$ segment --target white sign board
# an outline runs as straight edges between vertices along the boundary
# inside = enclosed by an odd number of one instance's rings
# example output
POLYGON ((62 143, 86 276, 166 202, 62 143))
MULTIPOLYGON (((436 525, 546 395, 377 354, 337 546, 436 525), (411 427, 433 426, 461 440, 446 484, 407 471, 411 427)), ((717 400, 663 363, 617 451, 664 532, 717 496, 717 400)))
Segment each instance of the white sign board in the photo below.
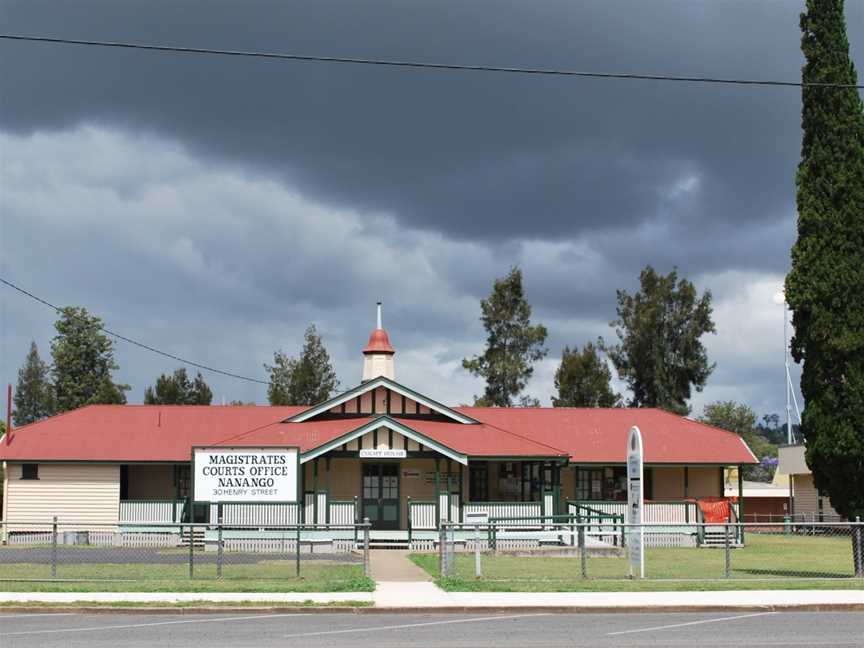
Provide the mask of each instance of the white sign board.
POLYGON ((206 502, 296 502, 298 498, 297 484, 299 461, 298 448, 193 448, 194 501, 206 502))
POLYGON ((464 521, 465 525, 487 525, 489 521, 489 511, 476 511, 474 512, 465 512, 464 517, 464 521))
POLYGON ((386 459, 403 458, 407 458, 407 451, 404 449, 361 449, 359 452, 359 458, 369 458, 386 459))
MULTIPOLYGON (((643 449, 641 433, 638 427, 633 426, 628 436, 627 449, 627 492, 628 496, 627 525, 642 525, 643 519, 644 500, 643 498, 644 486, 643 449)), ((640 526, 628 527, 627 536, 628 551, 630 568, 630 575, 644 578, 644 529, 640 526)))

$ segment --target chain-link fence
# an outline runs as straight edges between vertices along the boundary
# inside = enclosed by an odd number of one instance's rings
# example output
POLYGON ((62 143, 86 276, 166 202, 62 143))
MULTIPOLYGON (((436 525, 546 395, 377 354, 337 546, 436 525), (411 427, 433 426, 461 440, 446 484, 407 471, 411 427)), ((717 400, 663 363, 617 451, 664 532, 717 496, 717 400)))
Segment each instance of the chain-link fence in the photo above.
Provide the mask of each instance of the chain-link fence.
POLYGON ((841 516, 834 514, 828 514, 815 511, 809 512, 800 512, 792 514, 770 513, 746 512, 741 521, 745 523, 785 524, 790 523, 806 523, 813 524, 829 522, 841 522, 846 521, 841 516))
POLYGON ((68 581, 121 580, 241 579, 250 581, 292 578, 321 578, 330 582, 347 581, 369 575, 369 523, 258 526, 213 524, 150 524, 140 527, 61 522, 55 519, 47 523, 0 523, 0 580, 64 580, 68 581))
POLYGON ((578 579, 625 579, 642 577, 638 552, 641 545, 645 579, 677 580, 760 579, 770 580, 803 579, 833 580, 840 579, 861 579, 864 586, 864 523, 835 522, 817 523, 808 522, 701 524, 676 525, 656 524, 630 525, 618 522, 588 523, 563 516, 549 518, 493 520, 477 525, 444 524, 439 533, 438 573, 448 578, 508 581, 572 581, 578 579))

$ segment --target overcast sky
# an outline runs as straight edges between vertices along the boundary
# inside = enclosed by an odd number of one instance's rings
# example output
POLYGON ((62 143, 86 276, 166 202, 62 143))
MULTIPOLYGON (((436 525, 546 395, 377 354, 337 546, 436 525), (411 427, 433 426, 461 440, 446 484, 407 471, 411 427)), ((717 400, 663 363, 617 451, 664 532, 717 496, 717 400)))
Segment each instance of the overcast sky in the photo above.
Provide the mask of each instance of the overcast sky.
MULTIPOLYGON (((527 390, 548 405, 561 349, 612 334, 616 288, 634 289, 646 263, 666 273, 674 267, 714 296, 717 333, 705 339, 716 370, 692 403, 694 416, 715 399, 741 399, 762 414, 784 410, 782 310, 771 298, 782 284, 795 234, 795 172, 800 150, 800 91, 793 88, 738 87, 375 68, 0 42, 0 268, 2 275, 52 302, 85 306, 122 334, 209 365, 264 379, 263 365, 278 347, 295 355, 310 321, 321 330, 344 388, 360 381, 361 350, 373 324, 376 299, 385 302, 385 324, 396 350, 397 379, 447 403, 469 402, 484 386, 461 369, 461 358, 483 350, 479 302, 513 263, 522 266, 535 320, 549 327, 548 353, 527 390)), ((323 55, 640 73, 799 80, 799 1, 459 1, 159 2, 0 1, 0 22, 7 33, 323 55)), ((0 291, 0 380, 13 382, 32 338, 47 358, 54 313, 3 287, 0 291)), ((129 402, 141 402, 145 386, 179 365, 120 342, 116 348, 120 380, 130 383, 129 402)), ((207 374, 216 397, 266 403, 265 387, 207 374)), ((846 3, 852 58, 864 70, 864 2, 846 3)))

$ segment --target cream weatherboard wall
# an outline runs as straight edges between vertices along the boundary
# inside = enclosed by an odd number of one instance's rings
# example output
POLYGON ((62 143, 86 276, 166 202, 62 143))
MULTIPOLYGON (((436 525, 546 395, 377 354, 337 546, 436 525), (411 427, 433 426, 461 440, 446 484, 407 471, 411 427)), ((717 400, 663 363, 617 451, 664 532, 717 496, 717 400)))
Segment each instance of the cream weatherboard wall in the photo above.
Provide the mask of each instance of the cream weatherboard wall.
POLYGON ((724 494, 723 467, 714 467, 692 466, 688 468, 688 493, 689 497, 722 497, 724 494))
POLYGON ((839 517, 831 505, 829 498, 820 495, 813 482, 812 474, 794 474, 793 478, 794 514, 804 515, 808 519, 819 520, 820 513, 826 520, 832 520, 839 517), (821 512, 820 509, 820 499, 821 501, 821 512))
POLYGON ((116 525, 119 516, 120 470, 119 464, 77 463, 73 464, 51 463, 38 465, 38 479, 21 479, 22 463, 7 463, 4 518, 12 530, 16 522, 50 523, 55 515, 61 524, 80 524, 90 528, 101 525, 111 526, 116 525))
MULTIPOLYGON (((722 496, 721 481, 723 468, 710 466, 690 466, 687 470, 687 497, 692 498, 722 496)), ((674 500, 680 500, 684 498, 684 467, 652 467, 652 499, 657 500, 669 499, 674 500)))

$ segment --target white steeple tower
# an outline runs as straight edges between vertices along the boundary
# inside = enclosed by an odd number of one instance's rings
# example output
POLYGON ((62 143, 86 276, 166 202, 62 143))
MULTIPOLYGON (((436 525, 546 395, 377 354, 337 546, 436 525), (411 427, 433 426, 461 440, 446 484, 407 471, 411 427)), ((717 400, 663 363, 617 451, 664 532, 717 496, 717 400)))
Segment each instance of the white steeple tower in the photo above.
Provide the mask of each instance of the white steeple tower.
POLYGON ((367 381, 380 376, 395 380, 395 372, 394 359, 395 351, 390 343, 388 333, 383 329, 382 312, 382 304, 379 300, 377 304, 377 325, 370 335, 367 346, 363 349, 364 359, 362 377, 362 381, 367 381))

